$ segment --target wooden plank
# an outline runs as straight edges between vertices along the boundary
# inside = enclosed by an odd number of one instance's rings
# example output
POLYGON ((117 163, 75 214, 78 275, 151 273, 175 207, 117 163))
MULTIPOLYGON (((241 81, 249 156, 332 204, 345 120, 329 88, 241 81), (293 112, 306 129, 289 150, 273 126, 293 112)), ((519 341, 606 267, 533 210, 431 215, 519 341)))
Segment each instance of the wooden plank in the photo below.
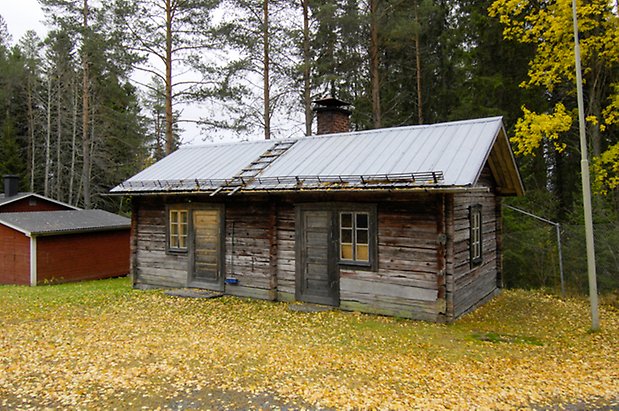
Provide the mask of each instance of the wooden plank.
POLYGON ((407 287, 395 284, 383 283, 343 277, 340 280, 340 289, 341 295, 349 295, 366 294, 383 297, 388 296, 406 300, 429 301, 435 301, 437 298, 437 289, 426 289, 415 287, 407 287))
POLYGON ((441 322, 441 316, 440 311, 435 308, 433 304, 427 303, 427 306, 423 306, 415 305, 407 306, 399 304, 388 304, 386 303, 378 305, 374 303, 362 303, 355 301, 342 300, 340 304, 340 309, 349 311, 353 311, 406 318, 417 320, 435 322, 441 322))

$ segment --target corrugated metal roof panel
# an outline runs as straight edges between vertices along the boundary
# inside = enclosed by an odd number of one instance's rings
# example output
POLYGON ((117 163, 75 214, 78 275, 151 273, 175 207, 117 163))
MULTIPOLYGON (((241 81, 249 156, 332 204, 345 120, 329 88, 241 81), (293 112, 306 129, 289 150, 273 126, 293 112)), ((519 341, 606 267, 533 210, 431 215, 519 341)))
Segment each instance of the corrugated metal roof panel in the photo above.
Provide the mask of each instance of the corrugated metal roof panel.
POLYGON ((257 174, 256 178, 235 178, 243 168, 248 167, 276 143, 268 141, 185 147, 138 174, 112 190, 113 192, 212 191, 224 186, 229 190, 272 190, 309 188, 320 189, 355 187, 364 188, 432 186, 437 187, 468 187, 475 184, 502 127, 502 118, 490 118, 426 125, 389 128, 300 138, 287 150, 257 174))
POLYGON ((215 188, 225 180, 231 178, 270 147, 274 143, 268 141, 228 144, 219 144, 183 147, 144 170, 110 191, 115 192, 149 191, 208 190, 215 188))
POLYGON ((392 128, 311 137, 301 139, 262 173, 260 177, 297 176, 382 175, 443 171, 443 186, 464 186, 474 184, 495 139, 502 125, 501 118, 495 118, 429 125, 392 128))
POLYGON ((0 214, 0 223, 18 230, 28 235, 39 235, 76 232, 93 231, 130 228, 130 219, 102 210, 69 210, 63 211, 26 212, 20 213, 6 213, 0 214))

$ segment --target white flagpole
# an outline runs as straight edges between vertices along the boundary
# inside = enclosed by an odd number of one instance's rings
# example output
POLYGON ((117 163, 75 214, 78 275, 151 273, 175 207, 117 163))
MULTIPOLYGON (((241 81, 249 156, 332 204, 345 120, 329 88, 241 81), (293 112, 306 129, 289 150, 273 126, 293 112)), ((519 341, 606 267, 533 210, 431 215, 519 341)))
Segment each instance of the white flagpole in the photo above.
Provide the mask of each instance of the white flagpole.
POLYGON ((574 29, 576 78, 578 106, 580 143, 581 153, 581 163, 582 185, 584 213, 588 272, 590 302, 591 306, 592 325, 591 329, 595 331, 599 330, 600 326, 599 320, 597 288, 593 226, 590 183, 588 153, 585 129, 585 122, 583 96, 581 64, 581 60, 579 43, 576 0, 572 0, 573 23, 574 29))

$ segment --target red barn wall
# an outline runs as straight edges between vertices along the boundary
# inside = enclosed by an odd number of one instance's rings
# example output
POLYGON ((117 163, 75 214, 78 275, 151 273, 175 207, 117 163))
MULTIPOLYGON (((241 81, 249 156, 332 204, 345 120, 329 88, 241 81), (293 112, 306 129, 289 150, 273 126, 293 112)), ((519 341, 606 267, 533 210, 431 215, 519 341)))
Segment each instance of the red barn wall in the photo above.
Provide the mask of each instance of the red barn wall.
POLYGON ((129 240, 130 236, 130 229, 124 230, 63 235, 37 238, 37 268, 38 272, 37 283, 42 284, 48 281, 53 283, 106 278, 129 274, 130 252, 129 240))
POLYGON ((30 239, 22 233, 2 225, 0 225, 0 284, 9 284, 30 285, 30 239))
POLYGON ((22 212, 45 211, 55 211, 72 210, 72 208, 65 206, 39 198, 30 197, 30 198, 27 197, 2 206, 0 206, 0 212, 22 212))

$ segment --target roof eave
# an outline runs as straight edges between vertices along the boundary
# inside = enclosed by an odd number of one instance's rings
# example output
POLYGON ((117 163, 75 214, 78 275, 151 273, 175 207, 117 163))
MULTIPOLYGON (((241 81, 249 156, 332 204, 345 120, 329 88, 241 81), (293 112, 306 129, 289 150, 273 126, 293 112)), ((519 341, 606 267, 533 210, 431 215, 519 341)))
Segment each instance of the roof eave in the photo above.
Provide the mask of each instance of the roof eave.
POLYGON ((490 168, 497 185, 496 193, 500 196, 523 196, 525 191, 515 158, 511 149, 509 141, 501 120, 500 127, 496 130, 496 135, 486 154, 483 162, 474 181, 477 185, 484 167, 487 163, 490 168))
POLYGON ((117 231, 128 230, 131 228, 130 223, 129 225, 106 227, 96 227, 76 229, 59 230, 49 231, 32 232, 27 236, 32 237, 43 237, 59 235, 88 233, 99 232, 117 231))
POLYGON ((0 206, 1 207, 5 205, 10 204, 17 201, 31 197, 35 197, 42 200, 46 201, 69 208, 73 210, 80 210, 80 208, 71 205, 60 201, 56 200, 40 195, 36 193, 20 193, 23 195, 16 195, 14 199, 11 199, 1 203, 0 206))
MULTIPOLYGON (((246 189, 237 191, 235 194, 280 194, 316 192, 345 192, 350 193, 357 192, 370 193, 391 192, 395 191, 402 192, 487 192, 491 190, 487 187, 475 186, 465 185, 467 186, 427 186, 405 187, 362 188, 330 188, 326 189, 322 188, 284 189, 246 189)), ((111 193, 110 195, 125 196, 147 196, 180 195, 211 195, 216 190, 204 191, 199 191, 181 190, 179 191, 132 191, 111 193)), ((218 197, 226 196, 231 192, 227 191, 222 191, 218 197)))

